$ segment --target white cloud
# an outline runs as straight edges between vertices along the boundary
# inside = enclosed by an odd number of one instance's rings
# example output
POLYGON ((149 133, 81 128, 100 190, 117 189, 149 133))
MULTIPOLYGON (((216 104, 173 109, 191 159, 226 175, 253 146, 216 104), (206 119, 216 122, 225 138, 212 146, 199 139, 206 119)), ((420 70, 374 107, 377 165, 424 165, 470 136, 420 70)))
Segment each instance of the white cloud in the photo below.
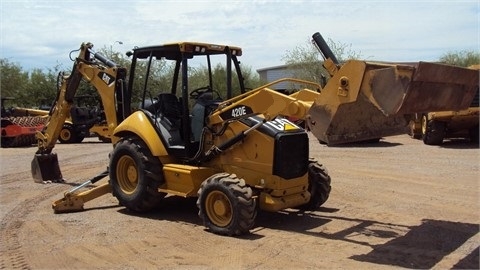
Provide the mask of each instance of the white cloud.
POLYGON ((324 37, 345 44, 351 44, 351 48, 366 57, 378 60, 403 61, 435 60, 448 51, 479 49, 479 4, 475 1, 274 1, 48 1, 19 1, 1 0, 1 57, 19 63, 26 69, 52 67, 58 62, 65 63, 64 68, 71 68, 68 53, 78 48, 83 41, 93 42, 96 48, 111 47, 119 51, 125 51, 133 47, 185 40, 237 45, 244 49, 243 63, 256 69, 281 64, 284 53, 299 45, 304 45, 314 32, 320 32, 324 37), (123 41, 123 45, 114 42, 123 41))

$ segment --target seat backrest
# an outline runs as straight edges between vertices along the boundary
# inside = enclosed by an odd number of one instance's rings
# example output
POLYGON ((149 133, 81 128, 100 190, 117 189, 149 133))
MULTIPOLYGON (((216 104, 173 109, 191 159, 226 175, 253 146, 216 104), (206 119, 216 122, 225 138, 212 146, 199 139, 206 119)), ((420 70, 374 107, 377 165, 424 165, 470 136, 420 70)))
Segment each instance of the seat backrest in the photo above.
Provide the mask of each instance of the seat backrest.
POLYGON ((179 101, 177 97, 173 94, 165 93, 163 93, 158 96, 158 105, 159 105, 158 109, 161 114, 165 117, 169 118, 170 119, 177 119, 181 118, 181 109, 179 101))
POLYGON ((192 114, 191 121, 191 130, 193 135, 192 137, 194 142, 200 141, 201 134, 203 129, 205 125, 205 119, 212 111, 218 107, 218 104, 223 100, 216 98, 218 99, 213 99, 213 92, 206 92, 201 95, 197 98, 196 102, 193 107, 191 113, 192 114))
POLYGON ((70 110, 70 115, 74 124, 81 125, 90 120, 93 118, 90 113, 88 108, 84 107, 82 107, 72 106, 70 110))

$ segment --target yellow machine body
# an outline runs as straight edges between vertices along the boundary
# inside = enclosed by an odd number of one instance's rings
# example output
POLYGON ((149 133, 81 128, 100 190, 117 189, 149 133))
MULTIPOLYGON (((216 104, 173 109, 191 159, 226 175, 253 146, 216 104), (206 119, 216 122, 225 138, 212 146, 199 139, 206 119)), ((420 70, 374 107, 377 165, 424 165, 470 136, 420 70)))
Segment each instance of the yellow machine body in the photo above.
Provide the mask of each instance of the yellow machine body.
MULTIPOLYGON (((76 62, 73 75, 63 83, 57 104, 44 131, 38 135, 39 147, 31 166, 34 179, 44 179, 45 168, 58 163, 52 149, 70 106, 78 81, 83 78, 95 85, 101 95, 108 125, 113 131, 113 150, 110 154, 108 170, 79 186, 84 187, 108 175, 110 181, 85 193, 77 192, 78 188, 66 193, 63 199, 54 202, 52 206, 56 212, 78 211, 83 208, 82 202, 110 192, 118 199, 121 205, 133 211, 142 212, 152 210, 168 194, 186 197, 196 197, 200 216, 207 228, 216 233, 228 235, 239 235, 251 229, 258 210, 275 211, 292 207, 316 209, 328 199, 331 189, 329 172, 317 161, 309 158, 309 138, 306 130, 293 123, 289 118, 304 119, 308 128, 319 140, 332 144, 375 138, 406 132, 405 115, 418 111, 448 108, 463 109, 470 104, 478 83, 478 74, 466 69, 427 63, 420 63, 414 66, 360 61, 350 61, 341 65, 328 58, 324 65, 332 77, 322 90, 317 83, 308 83, 313 89, 302 90, 289 96, 270 89, 270 84, 246 92, 237 57, 243 53, 239 47, 193 42, 171 44, 134 48, 130 54, 132 61, 128 86, 122 84, 124 70, 98 55, 103 65, 93 67, 83 60, 76 62), (214 99, 213 81, 209 57, 222 54, 227 58, 226 99, 214 99), (191 89, 189 83, 189 60, 198 56, 208 56, 209 77, 207 86, 191 89), (160 84, 154 69, 165 65, 156 61, 173 61, 174 72, 169 91, 151 92, 160 84), (132 100, 117 100, 123 96, 129 97, 143 97, 139 109, 122 111, 118 108, 129 107, 132 100), (231 96, 233 77, 239 78, 240 95, 231 96), (144 71, 149 76, 134 73, 144 71), (238 72, 234 77, 232 66, 238 72), (47 165, 38 166, 41 160, 47 165)), ((90 59, 82 56, 82 50, 79 59, 90 59)))

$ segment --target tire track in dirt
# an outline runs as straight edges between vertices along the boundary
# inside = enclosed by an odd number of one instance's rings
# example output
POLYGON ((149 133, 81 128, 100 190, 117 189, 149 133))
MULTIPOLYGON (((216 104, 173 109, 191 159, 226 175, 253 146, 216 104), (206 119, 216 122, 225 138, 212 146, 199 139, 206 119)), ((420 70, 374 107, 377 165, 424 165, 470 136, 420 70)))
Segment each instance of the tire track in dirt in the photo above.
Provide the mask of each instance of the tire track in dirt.
POLYGON ((37 207, 39 203, 44 201, 48 198, 50 198, 53 192, 60 192, 65 186, 55 186, 52 188, 48 188, 40 194, 32 198, 23 201, 7 213, 2 219, 0 226, 0 241, 2 244, 0 248, 0 252, 2 255, 0 258, 0 269, 29 269, 31 268, 25 256, 22 251, 22 244, 19 238, 19 234, 22 228, 25 224, 24 221, 25 217, 37 207))
MULTIPOLYGON (((57 221, 51 220, 27 220, 28 215, 38 210, 38 205, 44 205, 44 202, 66 191, 69 187, 65 185, 57 184, 51 184, 45 185, 32 183, 30 171, 30 160, 21 159, 17 159, 19 164, 10 164, 14 159, 6 158, 2 163, 8 167, 22 168, 22 171, 13 171, 1 176, 1 187, 3 196, 6 201, 2 208, 3 209, 2 218, 0 226, 1 233, 0 234, 0 269, 26 269, 37 268, 29 262, 35 262, 39 260, 41 265, 42 258, 33 254, 25 254, 24 251, 29 249, 36 244, 39 239, 43 239, 47 236, 58 235, 62 236, 67 234, 66 226, 57 221), (30 190, 34 192, 21 192, 15 197, 8 196, 4 191, 13 189, 20 190, 30 190), (24 247, 24 243, 28 243, 29 247, 24 247)), ((79 162, 74 159, 85 153, 77 152, 75 156, 66 159, 69 166, 61 167, 63 172, 67 174, 71 174, 72 161, 79 162)), ((98 166, 95 159, 91 159, 84 163, 84 170, 88 171, 98 166)), ((5 152, 6 156, 11 153, 25 153, 32 149, 20 149, 16 151, 9 151, 5 152)), ((68 263, 62 264, 57 265, 61 268, 68 267, 68 263)), ((98 150, 89 149, 92 154, 98 150)), ((55 262, 62 262, 61 258, 55 262)), ((40 249, 43 246, 40 242, 40 249)), ((68 181, 72 185, 73 181, 68 181)))
MULTIPOLYGON (((459 261, 471 262, 478 258, 478 234, 468 240, 478 222, 477 201, 478 149, 463 149, 452 155, 450 149, 426 147, 406 137, 396 137, 390 144, 384 143, 384 147, 324 147, 316 143, 312 148, 311 155, 324 163, 332 176, 334 185, 330 198, 321 210, 309 213, 292 210, 270 213, 259 212, 255 226, 250 235, 238 238, 222 237, 206 231, 197 215, 195 200, 167 197, 158 210, 151 213, 135 214, 118 205, 115 197, 105 196, 86 204, 86 212, 60 215, 52 215, 49 200, 58 199, 72 186, 58 184, 42 185, 33 183, 29 174, 29 164, 21 159, 30 160, 33 149, 21 149, 11 153, 1 148, 3 158, 10 157, 0 181, 1 196, 0 269, 99 269, 319 269, 323 268, 380 269, 387 267, 409 267, 403 262, 410 257, 420 263, 418 268, 448 269, 453 268, 461 269, 459 261), (466 226, 465 232, 458 231, 457 225, 466 226), (453 250, 442 251, 445 245, 453 250)), ((58 145, 60 167, 69 184, 83 181, 102 171, 108 161, 108 148, 93 143, 74 145, 58 145)))

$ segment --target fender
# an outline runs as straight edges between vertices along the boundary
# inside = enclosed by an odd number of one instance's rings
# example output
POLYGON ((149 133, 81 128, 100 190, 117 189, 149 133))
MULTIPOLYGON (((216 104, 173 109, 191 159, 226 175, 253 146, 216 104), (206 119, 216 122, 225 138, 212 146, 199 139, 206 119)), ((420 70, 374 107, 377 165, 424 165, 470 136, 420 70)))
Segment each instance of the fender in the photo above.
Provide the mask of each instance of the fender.
POLYGON ((142 139, 147 145, 154 157, 155 156, 166 156, 168 155, 167 151, 154 127, 152 125, 147 116, 142 111, 137 111, 132 114, 120 123, 115 129, 113 135, 119 137, 127 133, 133 133, 142 139))

